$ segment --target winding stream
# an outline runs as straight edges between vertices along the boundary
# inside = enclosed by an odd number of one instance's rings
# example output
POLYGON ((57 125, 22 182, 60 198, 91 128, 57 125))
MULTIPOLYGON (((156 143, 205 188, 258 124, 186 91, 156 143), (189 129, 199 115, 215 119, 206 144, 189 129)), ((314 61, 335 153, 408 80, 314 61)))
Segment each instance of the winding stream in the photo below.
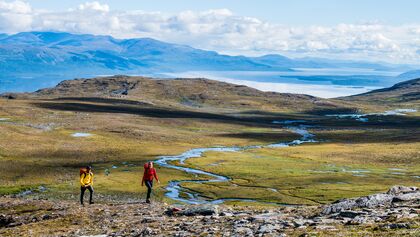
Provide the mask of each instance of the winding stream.
MULTIPOLYGON (((165 195, 170 198, 177 201, 189 204, 219 204, 228 201, 261 202, 254 199, 210 199, 200 195, 200 194, 186 188, 182 187, 182 183, 199 183, 197 184, 224 182, 228 182, 232 179, 228 177, 208 172, 198 169, 190 168, 182 166, 187 159, 202 157, 204 152, 234 152, 243 151, 251 149, 272 148, 278 148, 299 145, 304 143, 317 142, 314 138, 316 136, 308 131, 308 129, 313 126, 306 125, 304 120, 286 120, 282 121, 274 121, 271 123, 282 125, 291 131, 300 135, 300 139, 295 140, 288 142, 277 143, 266 145, 259 145, 239 147, 238 146, 230 147, 220 147, 198 148, 192 149, 179 155, 171 156, 161 156, 154 162, 163 167, 179 170, 198 176, 202 176, 209 177, 206 179, 170 181, 166 188, 167 192, 165 195), (174 164, 179 161, 179 165, 174 164)), ((389 115, 403 116, 409 113, 417 112, 417 109, 395 109, 397 110, 387 111, 383 113, 353 114, 339 114, 327 115, 328 117, 345 118, 355 119, 362 122, 367 122, 369 116, 391 116, 389 115)), ((347 170, 343 169, 342 172, 348 172, 353 173, 353 176, 367 176, 365 175, 371 171, 365 170, 347 170)), ((404 174, 401 172, 394 172, 394 174, 404 174)))
POLYGON ((208 179, 202 180, 191 180, 171 181, 166 188, 167 191, 166 196, 174 200, 189 204, 219 204, 225 201, 233 201, 258 202, 253 199, 213 199, 211 200, 180 186, 184 183, 206 183, 227 182, 231 181, 229 177, 224 176, 197 169, 181 166, 188 159, 202 157, 203 153, 212 151, 213 152, 237 152, 252 149, 289 147, 287 146, 299 145, 303 143, 316 142, 314 139, 314 135, 307 130, 310 126, 301 124, 302 121, 288 121, 287 123, 283 123, 280 121, 273 121, 274 124, 297 124, 286 128, 302 136, 301 138, 290 142, 277 143, 273 144, 238 147, 221 147, 199 148, 192 149, 179 155, 173 156, 161 156, 154 162, 163 167, 179 170, 192 174, 209 177, 208 179), (174 165, 175 162, 179 162, 180 165, 174 165))
POLYGON ((364 122, 368 122, 369 120, 368 116, 404 116, 408 114, 409 113, 413 113, 417 112, 417 109, 394 109, 396 110, 392 110, 386 111, 382 113, 376 113, 356 114, 330 114, 325 116, 329 117, 333 117, 341 119, 350 118, 350 119, 354 119, 357 121, 364 122))

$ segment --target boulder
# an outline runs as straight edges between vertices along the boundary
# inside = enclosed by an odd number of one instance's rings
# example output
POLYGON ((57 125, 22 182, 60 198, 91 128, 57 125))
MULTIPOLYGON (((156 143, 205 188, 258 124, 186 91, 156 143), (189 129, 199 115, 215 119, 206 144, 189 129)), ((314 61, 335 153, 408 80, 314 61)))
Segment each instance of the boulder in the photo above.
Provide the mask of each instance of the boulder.
POLYGON ((265 224, 260 226, 257 233, 260 234, 271 234, 276 233, 281 230, 281 229, 280 225, 276 224, 265 224))
POLYGON ((140 234, 140 236, 149 236, 154 235, 154 231, 149 227, 145 227, 145 229, 144 227, 140 234))
POLYGON ((254 236, 252 229, 245 227, 237 227, 239 228, 235 228, 235 233, 238 234, 234 236, 245 236, 243 237, 250 236, 254 236))
POLYGON ((394 186, 388 190, 387 194, 393 195, 397 195, 409 193, 414 193, 419 192, 419 188, 415 187, 396 186, 395 186, 394 186))
POLYGON ((0 227, 5 227, 12 223, 13 223, 14 219, 13 221, 13 217, 9 216, 8 216, 1 214, 0 217, 0 227))
POLYGON ((390 223, 392 224, 388 224, 388 228, 393 229, 409 229, 411 228, 410 224, 406 223, 390 223))
POLYGON ((339 213, 339 216, 349 218, 355 218, 357 216, 367 214, 366 212, 349 211, 348 211, 343 211, 339 213))
POLYGON ((218 213, 218 211, 217 206, 211 205, 194 205, 196 206, 187 207, 186 209, 173 213, 177 215, 190 216, 205 216, 214 215, 218 213))
POLYGON ((380 193, 358 198, 342 199, 338 201, 328 205, 324 206, 322 211, 322 215, 327 215, 353 209, 360 208, 374 208, 382 206, 391 206, 394 202, 415 201, 420 200, 420 192, 418 188, 414 187, 394 186, 386 193, 380 193))
POLYGON ((221 216, 232 217, 235 215, 231 212, 224 211, 219 214, 221 216))
POLYGON ((0 97, 11 100, 16 99, 17 99, 17 95, 13 93, 3 93, 5 94, 1 94, 0 97))

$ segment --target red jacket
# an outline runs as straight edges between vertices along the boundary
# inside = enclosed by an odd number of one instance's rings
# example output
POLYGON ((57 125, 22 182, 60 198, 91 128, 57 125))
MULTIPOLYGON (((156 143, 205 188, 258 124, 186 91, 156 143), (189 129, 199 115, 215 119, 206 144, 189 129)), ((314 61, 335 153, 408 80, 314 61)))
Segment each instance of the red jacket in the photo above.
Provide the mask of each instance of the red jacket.
POLYGON ((153 168, 147 168, 149 167, 145 168, 143 177, 142 182, 143 183, 145 181, 153 181, 153 177, 154 178, 158 181, 159 180, 155 169, 153 168))

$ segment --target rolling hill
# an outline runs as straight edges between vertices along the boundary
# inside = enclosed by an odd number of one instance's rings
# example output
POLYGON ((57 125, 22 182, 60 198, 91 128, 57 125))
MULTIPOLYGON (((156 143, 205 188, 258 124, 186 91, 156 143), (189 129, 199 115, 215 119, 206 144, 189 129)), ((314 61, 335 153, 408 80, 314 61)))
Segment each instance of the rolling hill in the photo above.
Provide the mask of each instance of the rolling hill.
POLYGON ((420 78, 416 78, 418 79, 414 79, 398 83, 391 87, 375 90, 365 93, 357 95, 341 98, 348 101, 361 101, 375 103, 416 103, 418 104, 420 100, 420 78))
POLYGON ((186 107, 192 109, 203 109, 262 110, 291 111, 299 111, 310 110, 316 107, 328 109, 333 109, 341 107, 343 103, 336 104, 328 100, 307 95, 269 92, 264 92, 246 86, 238 85, 201 78, 191 79, 180 78, 176 79, 160 79, 143 77, 116 76, 87 79, 83 79, 67 80, 60 83, 55 87, 39 90, 33 93, 17 94, 4 94, 22 98, 37 99, 80 98, 105 98, 120 99, 143 102, 159 106, 182 107, 186 107))

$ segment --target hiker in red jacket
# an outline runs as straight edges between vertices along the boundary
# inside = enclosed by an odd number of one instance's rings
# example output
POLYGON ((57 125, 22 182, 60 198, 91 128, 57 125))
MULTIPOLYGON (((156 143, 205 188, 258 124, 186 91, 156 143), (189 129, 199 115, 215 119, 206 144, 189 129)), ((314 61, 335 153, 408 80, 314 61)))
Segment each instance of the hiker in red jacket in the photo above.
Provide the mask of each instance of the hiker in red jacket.
POLYGON ((154 177, 156 179, 158 183, 160 183, 156 171, 153 167, 153 162, 149 162, 144 165, 144 174, 142 180, 142 187, 145 183, 146 184, 147 190, 147 194, 146 203, 150 203, 150 197, 152 190, 153 185, 153 181, 154 177))

